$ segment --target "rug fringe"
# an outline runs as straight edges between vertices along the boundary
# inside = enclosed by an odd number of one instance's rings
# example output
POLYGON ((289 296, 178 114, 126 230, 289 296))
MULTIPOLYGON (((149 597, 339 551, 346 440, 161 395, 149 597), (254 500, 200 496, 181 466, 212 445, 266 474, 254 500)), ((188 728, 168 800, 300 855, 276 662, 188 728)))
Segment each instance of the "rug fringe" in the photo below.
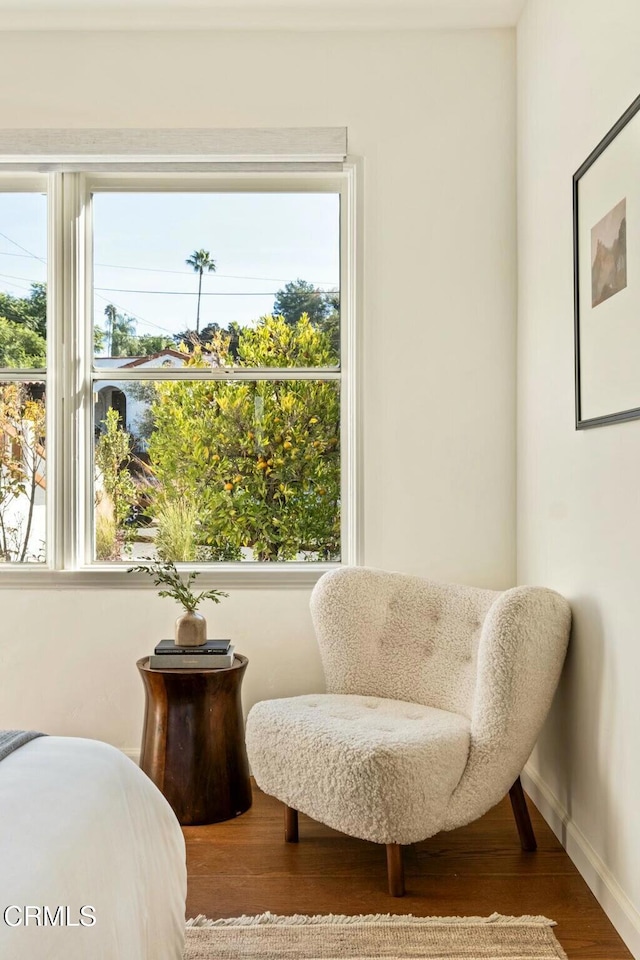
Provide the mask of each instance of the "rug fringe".
POLYGON ((310 916, 297 914, 289 916, 266 912, 255 916, 243 915, 239 917, 212 920, 201 914, 187 921, 186 927, 234 927, 268 925, 292 925, 348 924, 365 923, 373 924, 410 923, 434 926, 455 924, 464 925, 494 924, 499 925, 534 925, 555 926, 556 922, 543 916, 506 916, 495 913, 487 917, 417 917, 411 914, 402 915, 386 914, 352 915, 316 915, 310 916))

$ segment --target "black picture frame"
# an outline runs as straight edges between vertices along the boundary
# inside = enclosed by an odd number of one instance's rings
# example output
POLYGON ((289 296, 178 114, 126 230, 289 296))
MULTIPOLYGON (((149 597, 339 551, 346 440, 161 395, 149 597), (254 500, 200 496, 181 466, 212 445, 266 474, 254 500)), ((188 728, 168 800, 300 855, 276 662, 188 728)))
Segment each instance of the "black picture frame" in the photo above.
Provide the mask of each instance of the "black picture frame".
MULTIPOLYGON (((630 105, 573 175, 573 260, 574 282, 574 342, 575 364, 575 429, 580 430, 631 420, 640 419, 640 367, 638 371, 638 405, 625 409, 587 418, 583 417, 581 354, 580 255, 580 182, 585 175, 616 139, 621 132, 640 111, 640 94, 630 105)), ((636 256, 636 265, 640 266, 640 257, 636 256)), ((640 167, 640 155, 637 161, 640 167)))

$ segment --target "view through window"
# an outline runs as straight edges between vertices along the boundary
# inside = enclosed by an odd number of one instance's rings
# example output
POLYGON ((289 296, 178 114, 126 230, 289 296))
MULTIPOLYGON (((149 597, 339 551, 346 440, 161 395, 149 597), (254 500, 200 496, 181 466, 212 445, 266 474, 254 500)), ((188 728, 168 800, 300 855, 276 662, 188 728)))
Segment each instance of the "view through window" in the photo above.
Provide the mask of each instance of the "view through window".
POLYGON ((93 196, 93 388, 92 557, 101 563, 146 558, 196 563, 219 561, 337 561, 341 557, 340 354, 340 198, 338 193, 232 192, 95 192, 93 196))
POLYGON ((0 192, 0 563, 43 563, 47 556, 46 508, 47 468, 45 395, 46 391, 47 315, 47 199, 40 193, 0 192))

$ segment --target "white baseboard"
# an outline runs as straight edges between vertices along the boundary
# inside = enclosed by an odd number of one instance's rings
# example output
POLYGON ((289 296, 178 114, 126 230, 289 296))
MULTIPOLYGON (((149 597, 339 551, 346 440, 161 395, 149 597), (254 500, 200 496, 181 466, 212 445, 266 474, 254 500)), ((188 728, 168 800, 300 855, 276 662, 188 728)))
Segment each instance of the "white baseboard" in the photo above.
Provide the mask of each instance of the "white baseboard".
POLYGON ((123 753, 137 765, 139 765, 140 753, 140 748, 129 747, 127 748, 120 748, 122 753, 123 753))
POLYGON ((528 765, 521 776, 524 788, 565 849, 621 937, 636 960, 640 960, 640 914, 625 893, 609 869, 571 818, 566 810, 537 772, 528 765))

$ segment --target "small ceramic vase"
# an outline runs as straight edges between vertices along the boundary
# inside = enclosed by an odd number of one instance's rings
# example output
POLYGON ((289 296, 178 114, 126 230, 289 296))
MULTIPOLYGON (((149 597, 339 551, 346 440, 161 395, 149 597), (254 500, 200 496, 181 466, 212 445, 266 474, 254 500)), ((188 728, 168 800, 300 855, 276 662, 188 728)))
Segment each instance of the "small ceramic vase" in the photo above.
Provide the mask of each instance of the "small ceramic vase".
POLYGON ((197 612, 191 612, 187 611, 175 621, 175 644, 181 646, 197 646, 205 643, 207 630, 206 618, 197 612))

